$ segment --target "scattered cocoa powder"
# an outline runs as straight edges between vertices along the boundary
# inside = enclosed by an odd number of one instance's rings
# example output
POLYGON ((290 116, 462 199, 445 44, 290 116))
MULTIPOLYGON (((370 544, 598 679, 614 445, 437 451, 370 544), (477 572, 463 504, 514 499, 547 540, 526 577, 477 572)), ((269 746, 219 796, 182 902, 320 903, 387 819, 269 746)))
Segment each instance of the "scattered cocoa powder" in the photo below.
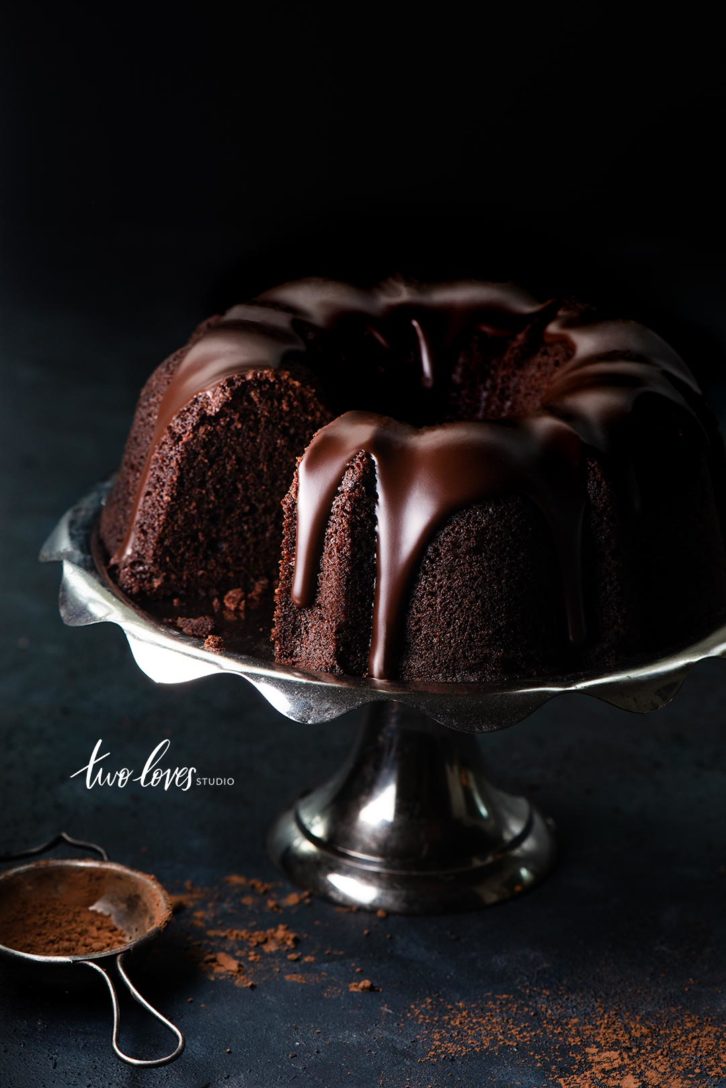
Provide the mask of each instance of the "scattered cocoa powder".
POLYGON ((183 892, 174 894, 169 897, 173 914, 182 910, 187 909, 197 903, 200 899, 202 895, 201 891, 192 887, 191 882, 187 881, 183 892))
POLYGON ((288 957, 308 963, 316 962, 314 956, 303 957, 295 950, 300 938, 287 923, 281 921, 272 926, 260 924, 262 912, 279 915, 285 908, 294 911, 308 899, 307 893, 292 893, 279 900, 270 894, 274 885, 259 879, 238 874, 229 874, 214 888, 193 888, 187 883, 184 892, 174 898, 176 907, 194 906, 187 916, 187 929, 191 924, 190 942, 201 967, 213 979, 226 977, 239 986, 281 973, 282 962, 286 964, 288 957), (239 895, 240 889, 249 889, 253 894, 239 895))
POLYGON ((285 906, 295 906, 301 903, 311 901, 311 892, 307 890, 288 893, 289 894, 282 899, 282 904, 285 906))
POLYGON ((222 937, 227 940, 239 943, 244 943, 253 948, 259 948, 263 951, 269 953, 294 948, 298 940, 297 935, 291 931, 285 923, 281 923, 274 927, 267 929, 211 929, 207 931, 209 936, 216 937, 222 937))
POLYGON ((262 895, 268 894, 272 889, 272 884, 253 877, 252 878, 237 874, 230 874, 224 877, 224 882, 232 886, 240 886, 249 887, 256 891, 262 895))
MULTIPOLYGON (((516 994, 497 994, 479 1002, 451 1002, 431 997, 412 1007, 405 1018, 417 1024, 423 1064, 436 1063, 485 1054, 509 1054, 511 1062, 529 1071, 536 1068, 553 1088, 692 1088, 719 1083, 726 1077, 726 1039, 722 1028, 713 1021, 682 1010, 649 1011, 645 993, 640 1014, 614 998, 594 1000, 589 992, 578 996, 570 992, 522 986, 516 994)), ((380 988, 355 965, 356 980, 349 983, 334 981, 324 973, 310 974, 316 955, 297 948, 307 940, 284 921, 268 927, 262 919, 289 909, 295 917, 309 901, 308 893, 275 894, 275 884, 233 873, 213 888, 195 889, 188 884, 181 898, 196 907, 182 918, 197 936, 201 966, 212 979, 224 979, 251 989, 258 983, 277 978, 296 985, 317 984, 323 997, 340 999, 344 993, 378 992, 380 988), (289 972, 292 962, 306 966, 306 972, 289 972)), ((313 950, 327 957, 340 954, 333 949, 313 950)))
POLYGON ((519 995, 497 994, 480 1003, 449 1003, 428 998, 411 1009, 409 1014, 423 1028, 420 1040, 427 1049, 422 1062, 438 1062, 476 1054, 514 1051, 527 1067, 534 1065, 550 1073, 557 1088, 694 1088, 694 1074, 706 1078, 726 1077, 726 1033, 722 1025, 679 1009, 637 1013, 613 1003, 586 1000, 590 1012, 586 1016, 574 1014, 573 994, 524 988, 519 995))
POLYGON ((221 976, 233 979, 236 985, 250 989, 255 989, 255 982, 246 974, 242 965, 236 958, 222 951, 223 952, 210 953, 204 957, 204 961, 214 977, 221 976))
POLYGON ((223 952, 219 952, 210 955, 208 958, 210 962, 215 962, 222 969, 231 972, 237 972, 240 967, 239 961, 227 953, 223 952))

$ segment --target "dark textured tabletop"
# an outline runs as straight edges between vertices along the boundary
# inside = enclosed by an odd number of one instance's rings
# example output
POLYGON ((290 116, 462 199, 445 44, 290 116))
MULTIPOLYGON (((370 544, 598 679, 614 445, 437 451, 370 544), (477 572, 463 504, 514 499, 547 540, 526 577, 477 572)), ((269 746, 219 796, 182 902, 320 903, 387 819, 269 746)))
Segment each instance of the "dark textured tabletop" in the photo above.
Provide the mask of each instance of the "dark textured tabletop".
MULTIPOLYGON (((138 1072, 121 1065, 110 1052, 110 1006, 100 981, 82 968, 49 970, 3 964, 0 985, 0 1083, 14 1087, 203 1085, 449 1086, 603 1088, 725 1085, 726 867, 724 848, 726 665, 712 661, 693 670, 677 699, 660 712, 640 718, 579 695, 556 700, 516 727, 482 739, 495 782, 530 795, 557 823, 561 854, 555 873, 533 892, 499 907, 453 917, 380 917, 294 896, 265 854, 265 830, 286 803, 334 769, 352 741, 356 716, 308 727, 285 720, 240 679, 216 677, 182 686, 156 686, 136 668, 121 631, 109 625, 67 630, 57 614, 58 567, 37 564, 38 549, 62 512, 117 463, 140 383, 156 360, 183 338, 197 314, 182 296, 147 304, 147 318, 123 323, 117 298, 91 306, 60 293, 57 304, 39 310, 9 290, 3 316, 3 534, 3 634, 0 850, 24 849, 61 831, 102 843, 114 860, 155 873, 179 902, 169 929, 129 964, 138 984, 187 1033, 187 1052, 171 1067, 138 1072), (171 789, 109 786, 86 789, 82 776, 71 778, 101 737, 109 768, 139 768, 164 737, 172 741, 164 765, 195 765, 203 776, 234 778, 234 785, 171 789), (365 979, 373 988, 350 990, 365 979)), ((161 1050, 169 1041, 129 1013, 127 1044, 161 1050)))

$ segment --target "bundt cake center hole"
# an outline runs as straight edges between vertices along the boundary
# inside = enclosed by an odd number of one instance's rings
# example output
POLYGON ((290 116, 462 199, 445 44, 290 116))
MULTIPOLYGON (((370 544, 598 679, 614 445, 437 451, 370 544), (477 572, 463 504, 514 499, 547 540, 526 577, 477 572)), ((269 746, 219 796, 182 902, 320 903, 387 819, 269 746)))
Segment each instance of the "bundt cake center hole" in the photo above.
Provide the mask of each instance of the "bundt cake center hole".
POLYGON ((544 342, 545 320, 552 316, 547 312, 507 330, 482 323, 452 333, 451 326, 439 323, 431 313, 401 310, 386 320, 350 315, 336 323, 317 346, 319 355, 314 365, 323 383, 326 397, 336 411, 371 411, 418 427, 450 422, 498 421, 530 415, 539 411, 547 400, 547 389, 554 374, 571 352, 566 344, 544 342))
POLYGON ((474 347, 463 351, 453 360, 446 359, 434 367, 432 356, 421 358, 391 354, 383 361, 373 356, 363 358, 329 396, 336 412, 369 411, 418 427, 454 422, 471 422, 512 420, 535 414, 547 403, 547 391, 550 381, 565 355, 542 351, 526 359, 514 359, 506 349, 498 359, 474 347))

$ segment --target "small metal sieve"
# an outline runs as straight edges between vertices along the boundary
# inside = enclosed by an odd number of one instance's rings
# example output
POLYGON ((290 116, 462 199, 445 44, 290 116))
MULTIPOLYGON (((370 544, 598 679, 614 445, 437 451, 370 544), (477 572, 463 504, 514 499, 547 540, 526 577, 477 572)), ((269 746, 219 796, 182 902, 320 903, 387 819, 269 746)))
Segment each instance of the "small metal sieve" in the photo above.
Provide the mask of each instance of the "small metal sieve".
POLYGON ((0 875, 0 954, 41 964, 82 964, 101 975, 109 991, 113 1012, 112 1047, 122 1061, 138 1067, 158 1066, 171 1062, 182 1053, 185 1043, 183 1033, 147 1001, 134 986, 127 975, 124 963, 125 954, 160 933, 171 917, 171 907, 167 894, 154 877, 110 861, 103 848, 61 833, 47 843, 19 854, 0 856, 0 862, 16 861, 43 854, 61 843, 99 854, 100 859, 63 859, 41 860, 7 870, 0 875), (175 1049, 165 1056, 153 1059, 135 1058, 125 1053, 119 1044, 120 1022, 119 1002, 112 971, 113 964, 134 1000, 171 1031, 178 1041, 175 1049), (33 921, 54 906, 67 913, 76 907, 93 922, 98 915, 98 925, 85 940, 57 931, 52 944, 37 922, 34 932, 33 921))

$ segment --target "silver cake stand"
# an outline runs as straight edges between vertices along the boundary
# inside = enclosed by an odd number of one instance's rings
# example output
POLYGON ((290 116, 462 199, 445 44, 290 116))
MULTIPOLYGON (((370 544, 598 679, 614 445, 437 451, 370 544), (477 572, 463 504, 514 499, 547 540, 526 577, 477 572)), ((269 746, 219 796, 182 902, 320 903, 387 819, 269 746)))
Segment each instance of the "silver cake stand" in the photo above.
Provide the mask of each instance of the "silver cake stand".
POLYGON ((366 716, 348 760, 328 782, 306 793, 276 819, 268 843, 273 858, 291 881, 337 903, 404 913, 428 913, 479 908, 525 891, 548 873, 555 859, 554 826, 529 800, 496 790, 485 774, 477 735, 519 722, 554 696, 567 692, 582 692, 639 714, 662 707, 677 693, 689 668, 705 658, 726 656, 726 627, 676 653, 633 669, 596 676, 562 678, 554 682, 498 686, 446 684, 416 685, 302 672, 275 664, 271 657, 205 651, 202 642, 161 623, 129 601, 109 578, 96 545, 95 528, 108 485, 100 485, 66 513, 42 549, 41 560, 63 562, 59 612, 70 627, 111 621, 123 629, 138 667, 157 683, 181 683, 222 672, 247 679, 282 715, 301 723, 322 723, 365 705, 366 716))

